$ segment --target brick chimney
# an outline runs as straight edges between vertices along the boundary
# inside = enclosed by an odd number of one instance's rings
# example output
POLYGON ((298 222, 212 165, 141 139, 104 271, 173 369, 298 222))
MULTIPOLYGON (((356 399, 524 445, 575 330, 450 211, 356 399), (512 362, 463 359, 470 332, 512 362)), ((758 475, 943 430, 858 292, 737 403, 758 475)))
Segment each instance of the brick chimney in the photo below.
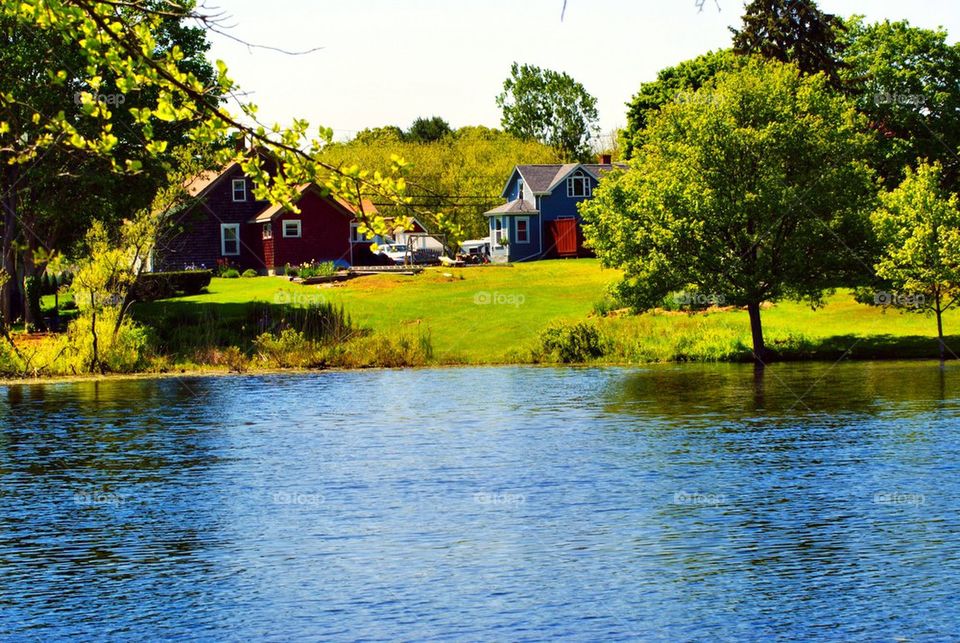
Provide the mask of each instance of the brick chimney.
POLYGON ((602 165, 608 165, 612 164, 612 154, 600 154, 599 157, 599 163, 602 165))

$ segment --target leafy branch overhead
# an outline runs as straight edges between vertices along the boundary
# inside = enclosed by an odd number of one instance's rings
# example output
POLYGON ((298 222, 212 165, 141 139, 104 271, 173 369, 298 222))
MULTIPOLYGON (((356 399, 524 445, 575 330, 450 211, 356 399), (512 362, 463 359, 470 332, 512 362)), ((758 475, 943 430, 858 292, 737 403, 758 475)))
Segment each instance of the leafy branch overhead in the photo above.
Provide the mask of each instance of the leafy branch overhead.
MULTIPOLYGON (((340 168, 318 161, 318 152, 333 139, 330 128, 311 129, 305 120, 295 120, 289 127, 256 125, 256 105, 240 103, 241 116, 224 109, 219 97, 236 95, 239 87, 230 79, 225 62, 217 61, 214 82, 205 85, 183 62, 183 51, 177 46, 165 50, 156 38, 162 22, 174 16, 214 28, 217 18, 198 11, 193 2, 181 4, 143 0, 109 1, 79 0, 26 0, 0 5, 0 19, 38 29, 81 57, 80 118, 68 118, 64 110, 50 114, 34 111, 30 118, 38 133, 25 136, 6 120, 0 122, 0 152, 7 163, 26 164, 53 145, 64 145, 109 159, 115 171, 136 172, 142 168, 138 159, 117 157, 116 112, 123 108, 99 97, 113 93, 121 95, 152 90, 156 97, 150 104, 130 109, 133 128, 150 156, 162 155, 169 144, 160 134, 161 124, 194 120, 188 138, 201 145, 215 145, 232 132, 241 132, 254 145, 271 153, 283 171, 269 175, 263 166, 261 154, 227 149, 218 154, 217 162, 238 161, 255 182, 254 196, 295 210, 296 186, 314 181, 336 195, 362 207, 358 193, 370 194, 403 203, 405 161, 395 157, 388 173, 369 173, 358 167, 340 168), (106 78, 114 79, 108 88, 106 78)), ((76 71, 58 67, 52 60, 47 80, 54 85, 65 85, 76 71)), ((5 90, 0 95, 0 111, 14 104, 25 106, 15 91, 5 90)), ((362 213, 376 227, 373 215, 362 213)))

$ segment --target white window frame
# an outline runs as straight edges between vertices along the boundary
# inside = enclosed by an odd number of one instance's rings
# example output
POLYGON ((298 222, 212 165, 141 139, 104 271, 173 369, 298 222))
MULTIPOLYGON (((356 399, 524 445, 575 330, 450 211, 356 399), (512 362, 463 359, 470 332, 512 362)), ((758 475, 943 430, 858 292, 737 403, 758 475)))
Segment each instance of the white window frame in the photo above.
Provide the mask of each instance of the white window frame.
POLYGON ((247 188, 245 179, 234 179, 232 182, 232 196, 233 202, 247 202, 247 188), (237 198, 239 190, 242 198, 237 198))
POLYGON ((501 247, 500 241, 503 237, 505 231, 504 220, 500 217, 494 217, 494 231, 493 240, 496 247, 501 247))
POLYGON ((241 244, 240 237, 240 224, 230 223, 226 223, 220 225, 221 256, 239 256, 241 244), (231 229, 235 231, 236 239, 236 252, 227 253, 227 240, 225 234, 228 229, 231 229))
POLYGON ((302 238, 302 220, 293 219, 291 220, 284 220, 282 223, 282 234, 283 238, 302 238), (287 226, 295 223, 296 227, 296 234, 288 234, 288 230, 287 226))
POLYGON ((518 182, 518 199, 520 200, 524 200, 524 183, 523 179, 519 179, 518 182))
POLYGON ((371 240, 366 239, 365 235, 361 235, 358 231, 360 223, 356 222, 352 222, 350 225, 350 240, 351 244, 363 243, 367 243, 371 240))
POLYGON ((515 242, 519 244, 526 244, 530 243, 530 217, 514 217, 515 222, 514 231, 515 242), (519 233, 520 229, 519 224, 522 221, 526 224, 525 233, 526 238, 521 240, 519 237, 519 233))
POLYGON ((272 239, 273 237, 272 226, 272 222, 265 222, 262 227, 262 239, 272 239))
POLYGON ((579 171, 575 175, 568 177, 566 181, 567 187, 567 194, 568 198, 590 198, 591 194, 591 187, 589 177, 585 174, 579 171), (576 194, 575 192, 574 186, 576 182, 581 182, 582 194, 576 194))

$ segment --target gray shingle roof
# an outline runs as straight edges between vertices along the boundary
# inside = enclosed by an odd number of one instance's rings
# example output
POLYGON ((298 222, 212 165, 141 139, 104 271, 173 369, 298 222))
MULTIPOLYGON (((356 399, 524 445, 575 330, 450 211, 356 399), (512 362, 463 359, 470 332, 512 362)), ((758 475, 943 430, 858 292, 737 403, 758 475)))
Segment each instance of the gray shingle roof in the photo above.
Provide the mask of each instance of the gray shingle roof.
POLYGON ((570 163, 570 164, 530 165, 518 165, 517 169, 527 186, 536 194, 550 193, 565 177, 577 168, 581 167, 595 178, 599 178, 604 173, 614 169, 627 167, 622 164, 584 164, 570 163))
POLYGON ((518 199, 489 210, 484 214, 488 216, 502 214, 510 214, 514 215, 527 214, 538 214, 539 212, 534 206, 527 202, 520 199, 518 199))

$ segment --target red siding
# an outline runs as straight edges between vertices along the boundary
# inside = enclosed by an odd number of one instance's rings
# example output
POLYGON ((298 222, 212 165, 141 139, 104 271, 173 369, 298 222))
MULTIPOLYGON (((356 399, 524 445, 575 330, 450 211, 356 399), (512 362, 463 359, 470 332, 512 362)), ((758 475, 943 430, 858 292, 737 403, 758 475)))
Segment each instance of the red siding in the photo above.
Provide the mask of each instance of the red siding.
POLYGON ((334 261, 339 260, 352 263, 350 243, 350 224, 352 217, 332 201, 308 189, 297 204, 301 212, 297 214, 290 212, 285 212, 274 219, 274 266, 281 267, 289 264, 297 265, 311 261, 334 261), (302 238, 283 238, 283 221, 301 220, 302 238))

